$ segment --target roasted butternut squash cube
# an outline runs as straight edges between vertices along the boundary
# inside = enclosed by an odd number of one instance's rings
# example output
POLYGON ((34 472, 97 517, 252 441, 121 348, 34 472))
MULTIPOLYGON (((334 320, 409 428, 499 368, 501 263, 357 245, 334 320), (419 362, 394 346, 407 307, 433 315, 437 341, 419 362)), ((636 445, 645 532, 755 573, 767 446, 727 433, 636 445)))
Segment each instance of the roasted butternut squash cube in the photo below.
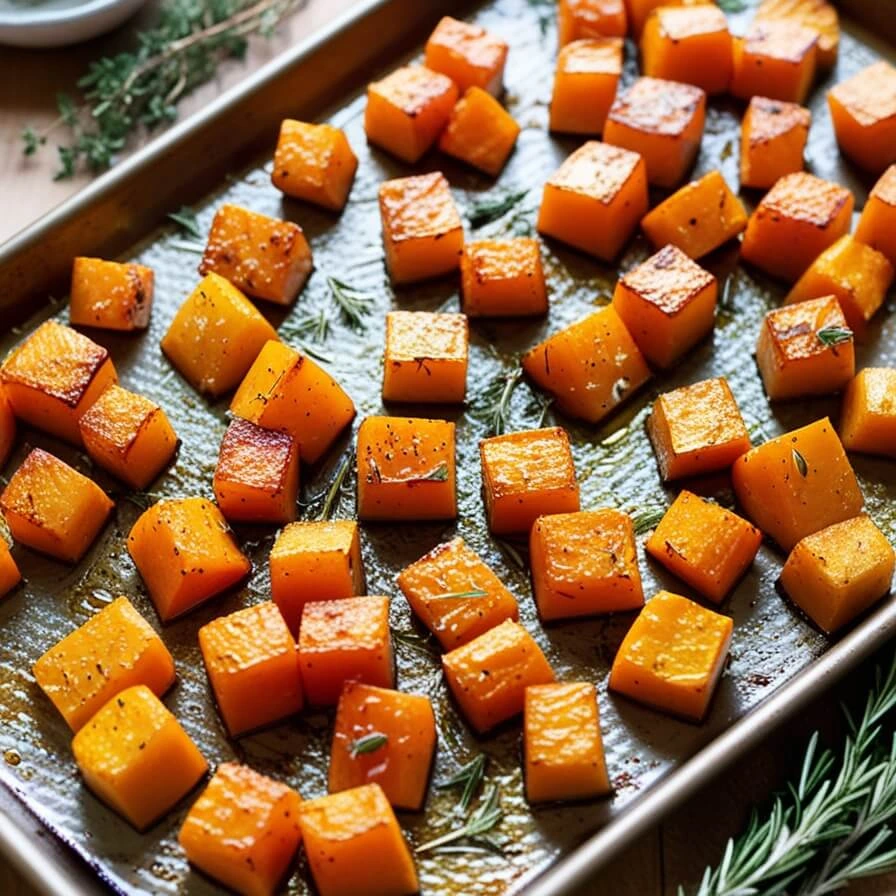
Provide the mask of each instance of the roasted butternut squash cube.
POLYGON ((76 563, 82 558, 105 524, 114 504, 97 484, 59 459, 39 448, 34 448, 11 477, 0 497, 0 509, 15 541, 41 553, 70 564, 76 563))
POLYGON ((855 354, 853 337, 836 297, 830 296, 795 303, 767 312, 761 327, 756 352, 757 363, 769 398, 777 400, 827 394, 843 389, 855 374, 855 354))
POLYGON ((164 353, 189 383, 201 393, 216 397, 235 388, 247 373, 267 341, 277 339, 276 331, 236 286, 216 273, 208 273, 181 306, 160 344, 164 353))
POLYGON ((843 400, 840 433, 844 448, 853 451, 896 457, 896 369, 886 368, 865 368, 859 372, 847 388, 843 400))
POLYGON ((627 15, 624 0, 560 0, 558 11, 558 37, 561 48, 573 41, 586 38, 613 37, 625 37, 627 29, 627 15))
POLYGON ((490 530, 495 534, 528 533, 537 518, 549 514, 579 511, 579 490, 567 433, 562 427, 516 432, 484 439, 479 443, 486 514, 490 530))
POLYGON ((826 70, 832 68, 836 62, 838 53, 840 31, 838 14, 836 8, 825 0, 762 0, 756 12, 756 19, 791 19, 817 31, 819 35, 816 54, 818 67, 826 70))
POLYGON ((179 832, 178 840, 190 863, 234 891, 249 896, 272 896, 288 873, 301 840, 299 821, 301 798, 295 790, 244 765, 229 762, 220 764, 208 785, 190 809, 179 832))
POLYGON ((328 124, 315 124, 286 118, 281 125, 271 176, 272 184, 286 195, 338 212, 345 206, 357 169, 358 161, 343 130, 328 124))
POLYGON ((146 685, 137 685, 121 692, 108 701, 77 733, 72 742, 74 757, 88 787, 103 801, 140 831, 145 830, 167 812, 194 787, 207 771, 209 765, 174 716, 146 685))
POLYGON ((458 86, 447 76, 420 65, 411 65, 399 68, 381 80, 371 83, 368 87, 364 123, 365 131, 369 141, 409 164, 417 162, 435 142, 447 123, 458 96, 458 86))
POLYGON ((887 169, 874 186, 863 209, 855 231, 856 239, 883 253, 894 266, 896 266, 896 164, 887 169))
POLYGON ((297 635, 304 605, 309 602, 352 597, 364 593, 365 578, 361 552, 358 523, 352 520, 292 522, 280 532, 271 550, 269 559, 270 569, 271 595, 293 635, 297 635))
POLYGON ((296 519, 299 482, 299 447, 293 436, 288 433, 264 428, 241 418, 232 419, 224 435, 213 479, 215 499, 225 518, 232 521, 284 524, 296 519))
POLYGON ((612 790, 608 777, 599 724, 597 697, 595 686, 584 681, 534 685, 526 689, 524 711, 525 794, 530 802, 589 799, 609 794, 612 790))
POLYGON ((264 345, 240 384, 230 405, 233 414, 263 427, 288 433, 298 442, 300 459, 308 464, 321 458, 355 416, 355 405, 336 380, 307 356, 276 340, 270 340, 264 345))
POLYGON ((393 283, 401 284, 437 277, 454 271, 458 266, 464 242, 463 225, 449 188, 448 181, 440 171, 387 181, 379 187, 379 200, 387 269, 393 283))
POLYGON ((727 659, 733 625, 731 618, 711 611, 680 595, 662 591, 648 601, 626 635, 613 662, 609 682, 610 690, 652 707, 687 720, 698 722, 704 718, 727 659))
POLYGON ((666 6, 692 6, 705 4, 714 0, 625 0, 625 4, 629 23, 631 36, 636 40, 640 37, 651 14, 657 7, 666 6))
POLYGON ((518 620, 517 600, 495 574, 459 536, 438 546, 403 570, 397 577, 397 583, 416 616, 435 636, 446 651, 460 646, 508 619, 518 620))
POLYGON ((640 39, 642 70, 647 76, 691 84, 701 88, 709 95, 724 93, 727 89, 731 78, 731 37, 724 12, 712 3, 699 5, 657 7, 648 18, 640 39))
POLYGON ((755 527, 729 510, 684 489, 677 497, 644 545, 648 554, 706 598, 718 604, 734 587, 754 560, 762 541, 762 533, 755 527))
POLYGON ((652 185, 669 188, 677 186, 684 178, 696 159, 702 138, 705 120, 706 92, 700 88, 689 84, 649 77, 641 77, 625 90, 617 95, 609 111, 603 137, 607 143, 628 149, 641 155, 646 165, 648 182, 652 185))
POLYGON ((533 525, 530 536, 530 553, 534 599, 543 620, 553 620, 639 609, 644 601, 632 523, 628 514, 612 509, 540 516, 533 525))
POLYGON ((876 174, 896 162, 896 67, 882 59, 830 89, 827 98, 837 141, 841 151, 860 166, 876 174))
POLYGON ((0 537, 0 597, 6 597, 21 582, 22 577, 17 565, 5 540, 0 537))
POLYGON ((6 396, 6 392, 1 381, 0 384, 0 469, 4 466, 10 455, 15 441, 17 428, 15 416, 9 401, 6 396))
POLYGON ((457 86, 462 95, 472 87, 477 87, 495 96, 499 96, 503 89, 503 75, 509 47, 505 41, 480 26, 446 16, 441 19, 426 43, 424 60, 426 67, 450 78, 457 86))
POLYGON ((469 723, 480 735, 523 711, 526 690, 529 686, 553 683, 554 673, 540 647, 526 630, 515 621, 507 620, 464 645, 442 655, 443 671, 450 690, 469 723))
POLYGON ((577 134, 600 135, 603 131, 608 112, 615 97, 623 66, 624 44, 621 37, 594 37, 596 38, 574 40, 561 48, 558 54, 550 110, 549 126, 551 131, 577 134))
POLYGON ((220 714, 229 733, 233 737, 267 726, 299 712, 303 704, 301 681, 296 643, 275 603, 270 600, 213 620, 198 630, 198 639, 205 666, 220 714))
POLYGON ((301 672, 306 698, 312 705, 336 705, 346 681, 355 681, 386 688, 394 687, 394 666, 389 619, 389 598, 382 596, 364 596, 306 603, 302 614, 298 645, 301 672))
POLYGON ((358 517, 364 520, 413 520, 454 519, 457 514, 455 448, 455 423, 445 421, 379 416, 365 418, 359 429, 357 440, 358 489, 357 494, 358 517))
POLYGON ((108 387, 117 382, 117 375, 108 351, 82 334, 53 320, 47 320, 9 354, 0 367, 0 384, 16 417, 37 428, 77 445, 81 444, 79 420, 87 410, 108 387))
POLYGON ((615 308, 611 305, 556 333, 524 355, 521 362, 526 374, 539 386, 552 395, 558 409, 571 416, 596 424, 628 399, 650 378, 650 372, 644 357, 615 308))
POLYGON ((143 513, 134 524, 128 536, 128 550, 144 582, 162 621, 170 621, 240 582, 250 571, 251 563, 241 552, 223 516, 214 504, 200 497, 160 501, 143 513))
POLYGON ((784 175, 803 171, 803 157, 811 122, 811 112, 804 106, 759 96, 752 96, 742 122, 740 145, 740 186, 762 189, 769 189, 784 175))
POLYGON ((118 597, 43 654, 34 665, 33 674, 38 684, 72 729, 77 732, 115 695, 135 685, 144 685, 160 698, 176 680, 173 658, 159 636, 126 597, 118 597))
POLYGON ((540 247, 536 239, 521 237, 512 239, 466 242, 461 258, 461 308, 468 317, 505 317, 543 315, 548 311, 548 301, 540 247))
POLYGON ((791 19, 760 19, 756 18, 744 36, 734 38, 732 48, 732 76, 729 89, 730 93, 745 100, 755 96, 801 104, 806 100, 816 74, 816 57, 819 35, 817 31, 791 19))
POLYGON ((465 314, 416 311, 394 311, 387 314, 382 395, 385 401, 409 402, 462 403, 465 397, 469 339, 467 318, 465 314))
POLYGON ((131 331, 144 329, 148 326, 152 307, 154 284, 153 271, 146 266, 134 263, 122 263, 87 257, 75 257, 73 264, 70 298, 69 319, 73 325, 86 326, 119 331, 131 331))
POLYGON ((641 227, 654 247, 674 246, 693 259, 698 259, 734 238, 745 229, 748 219, 743 204, 730 189, 719 171, 714 170, 695 181, 688 183, 651 210, 642 220, 641 227))
POLYGON ((438 142, 440 150, 494 177, 498 176, 513 149, 520 131, 520 126, 492 95, 476 86, 469 88, 455 106, 438 142))
POLYGON ((423 807, 436 743, 435 719, 430 699, 425 696, 376 687, 351 681, 346 683, 339 700, 335 721, 328 779, 329 792, 333 793, 372 783, 378 783, 391 805, 396 808, 417 811, 423 807))
POLYGON ((767 535, 789 552, 802 538, 830 525, 858 515, 862 510, 864 499, 852 468, 841 443, 829 419, 823 418, 811 424, 773 439, 751 450, 736 461, 732 469, 732 481, 737 498, 749 518, 767 535))
POLYGON ((300 808, 299 820, 306 854, 317 891, 322 896, 356 896, 359 892, 369 896, 411 896, 420 890, 412 856, 390 805, 380 786, 374 783, 304 802, 300 808))
POLYGON ((718 286, 716 278, 689 258, 684 252, 670 244, 618 279, 613 296, 613 306, 641 351, 651 363, 664 368, 669 367, 710 332, 714 325, 718 286))
POLYGON ((775 277, 790 282, 797 281, 815 258, 849 231, 854 201, 853 195, 847 188, 805 172, 798 172, 781 177, 761 201, 750 217, 741 246, 741 257, 775 277))
POLYGON ((832 633, 849 623, 890 591, 896 562, 896 554, 889 541, 865 513, 835 524, 801 539, 790 553, 781 573, 781 584, 789 597, 825 632, 832 633))
POLYGON ((97 400, 80 419, 79 426, 84 447, 92 460, 134 489, 145 489, 173 459, 178 445, 178 439, 164 410, 152 400, 112 384, 97 400))
POLYGON ((614 260, 629 240, 648 207, 647 170, 644 161, 638 153, 590 140, 570 155, 545 184, 537 225, 538 231, 606 261, 614 260))

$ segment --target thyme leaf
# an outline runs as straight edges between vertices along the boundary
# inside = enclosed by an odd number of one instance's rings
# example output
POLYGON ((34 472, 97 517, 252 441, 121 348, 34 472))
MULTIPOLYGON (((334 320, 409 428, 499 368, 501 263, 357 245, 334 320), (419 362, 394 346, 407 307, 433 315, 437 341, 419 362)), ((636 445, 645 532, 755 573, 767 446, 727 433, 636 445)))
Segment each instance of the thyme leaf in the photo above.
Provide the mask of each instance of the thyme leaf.
POLYGON ((388 736, 383 733, 374 731, 354 740, 350 747, 350 754, 351 758, 355 758, 360 755, 369 754, 377 751, 388 743, 388 736))

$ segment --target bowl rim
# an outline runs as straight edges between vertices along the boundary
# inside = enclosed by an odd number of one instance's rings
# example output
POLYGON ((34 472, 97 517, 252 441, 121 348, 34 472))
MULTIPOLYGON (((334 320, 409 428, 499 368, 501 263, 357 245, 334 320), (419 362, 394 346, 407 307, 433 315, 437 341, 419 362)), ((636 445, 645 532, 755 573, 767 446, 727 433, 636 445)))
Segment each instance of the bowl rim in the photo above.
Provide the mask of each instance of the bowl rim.
POLYGON ((38 6, 7 7, 0 10, 0 27, 25 29, 38 26, 71 24, 93 16, 109 9, 136 4, 139 0, 89 0, 72 6, 52 9, 42 9, 38 6))

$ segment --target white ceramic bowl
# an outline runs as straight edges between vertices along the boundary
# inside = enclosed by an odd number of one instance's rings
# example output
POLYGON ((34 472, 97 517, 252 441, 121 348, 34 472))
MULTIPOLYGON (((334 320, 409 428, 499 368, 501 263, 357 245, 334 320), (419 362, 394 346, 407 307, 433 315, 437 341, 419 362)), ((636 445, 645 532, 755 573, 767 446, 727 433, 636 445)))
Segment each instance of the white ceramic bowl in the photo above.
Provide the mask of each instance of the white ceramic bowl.
POLYGON ((0 43, 20 47, 45 48, 63 46, 86 40, 111 30, 131 16, 147 0, 45 0, 39 3, 28 0, 0 0, 0 43))

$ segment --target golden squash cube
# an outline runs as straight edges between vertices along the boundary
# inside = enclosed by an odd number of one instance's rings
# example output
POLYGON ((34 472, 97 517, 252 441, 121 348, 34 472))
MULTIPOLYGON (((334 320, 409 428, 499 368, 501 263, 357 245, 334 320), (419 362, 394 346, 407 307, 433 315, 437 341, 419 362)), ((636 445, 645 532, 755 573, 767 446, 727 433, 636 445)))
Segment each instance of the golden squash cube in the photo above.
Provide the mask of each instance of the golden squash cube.
POLYGON ((615 97, 623 66, 624 44, 620 37, 599 37, 576 40, 563 46, 558 53, 550 110, 549 127, 551 131, 577 134, 600 135, 603 131, 607 115, 615 97))
POLYGON ((784 175, 802 171, 804 166, 803 157, 811 122, 811 110, 799 105, 759 96, 752 96, 742 122, 740 145, 740 186, 762 189, 769 189, 784 175))
POLYGON ((839 19, 837 8, 825 0, 762 0, 756 11, 755 19, 783 19, 792 20, 817 31, 819 35, 816 54, 818 68, 826 70, 832 68, 837 61, 840 34, 839 19))
POLYGON ((121 263, 86 257, 76 257, 73 263, 69 311, 69 320, 74 325, 93 327, 118 331, 132 331, 146 328, 149 322, 153 299, 154 279, 153 271, 146 266, 134 263, 121 263))
POLYGON ((561 49, 572 41, 589 38, 612 37, 622 38, 626 36, 627 26, 627 16, 625 3, 621 0, 560 0, 558 11, 558 36, 561 49))
POLYGON ((817 31, 791 19, 755 19, 746 34, 733 40, 732 75, 729 92, 745 100, 755 96, 801 104, 806 100, 816 74, 816 55, 819 36, 817 31))
POLYGON ((0 539, 0 597, 4 597, 11 593, 16 586, 21 582, 22 578, 21 574, 11 552, 9 547, 4 539, 0 539))
POLYGON ((872 188, 855 230, 855 238, 884 254, 892 265, 896 266, 896 165, 892 165, 884 173, 872 188))
POLYGON ((0 380, 0 469, 4 466, 10 455, 14 444, 17 430, 16 419, 2 383, 0 380))
POLYGON ((859 372, 846 389, 843 401, 840 428, 840 434, 844 447, 852 451, 896 457, 896 368, 865 368, 859 372))
POLYGON ((512 239, 479 240, 465 244, 460 264, 461 276, 461 308, 468 317, 508 317, 546 314, 549 307, 539 242, 531 238, 521 237, 512 239))
POLYGON ((508 49, 507 42, 479 26, 446 16, 441 19, 429 38, 425 47, 424 62, 427 68, 445 75, 455 83, 460 93, 465 94, 471 87, 477 87, 497 97, 503 91, 503 78, 508 49))

